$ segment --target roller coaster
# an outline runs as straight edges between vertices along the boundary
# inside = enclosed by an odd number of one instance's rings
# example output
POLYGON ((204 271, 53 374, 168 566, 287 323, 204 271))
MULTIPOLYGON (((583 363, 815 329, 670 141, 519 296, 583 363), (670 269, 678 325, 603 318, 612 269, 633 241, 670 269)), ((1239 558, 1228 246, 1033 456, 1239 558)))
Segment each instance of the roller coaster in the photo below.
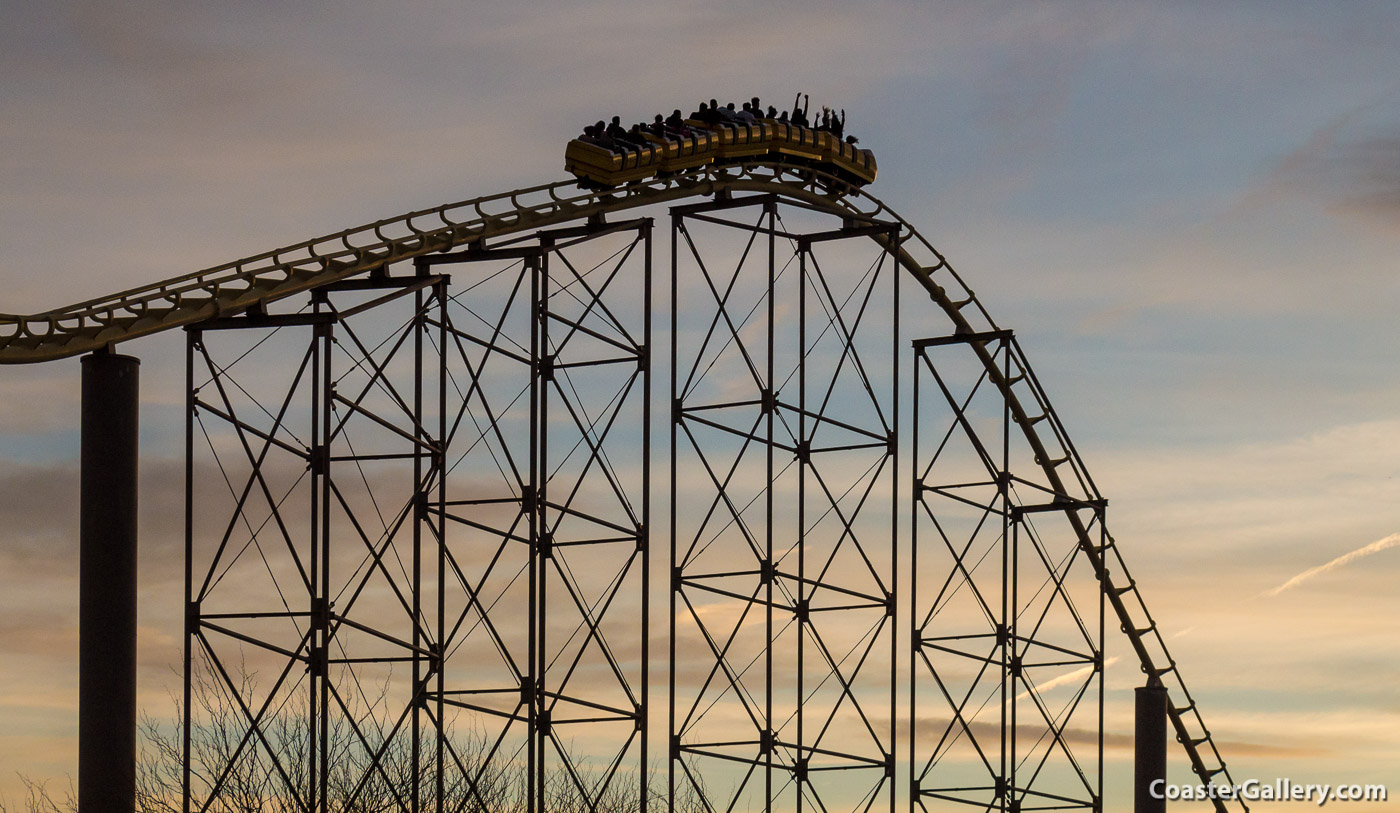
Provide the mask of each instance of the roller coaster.
POLYGON ((873 154, 764 121, 620 155, 574 140, 565 155, 574 179, 416 211, 56 310, 0 317, 0 363, 32 363, 110 351, 140 337, 181 328, 186 332, 187 457, 184 810, 223 810, 239 767, 253 761, 300 810, 333 809, 326 777, 353 770, 352 798, 389 779, 384 760, 395 737, 412 743, 412 766, 393 793, 399 810, 435 809, 454 786, 480 807, 491 764, 519 766, 524 810, 553 808, 549 789, 563 786, 581 811, 657 804, 647 771, 653 722, 651 590, 670 595, 666 696, 667 809, 922 810, 948 802, 998 810, 1103 809, 1104 619, 1118 624, 1150 685, 1167 687, 1167 716, 1193 773, 1203 782, 1229 781, 1229 771, 1106 522, 1106 505, 1012 332, 998 325, 961 276, 907 220, 860 187, 876 176, 873 154), (629 213, 670 206, 670 398, 652 391, 652 218, 629 213), (190 741, 201 722, 190 701, 196 672, 218 686, 239 724, 237 744, 211 773, 190 771, 190 741), (670 413, 669 527, 652 521, 651 403, 670 413), (345 688, 384 664, 404 664, 413 679, 357 714, 345 688), (272 721, 300 712, 311 731, 292 758, 273 747, 272 721), (230 674, 229 666, 252 651, 277 664, 256 688, 230 674), (210 510, 199 480, 217 463, 228 499, 210 510), (477 759, 462 754, 453 724, 482 732, 477 759), (288 369, 285 388, 254 398, 276 364, 288 369), (669 545, 668 579, 652 578, 655 544, 669 545), (346 731, 347 750, 331 754, 329 731, 346 731), (1086 757, 1071 730, 1097 732, 1086 757), (402 495, 386 489, 409 468, 402 495))

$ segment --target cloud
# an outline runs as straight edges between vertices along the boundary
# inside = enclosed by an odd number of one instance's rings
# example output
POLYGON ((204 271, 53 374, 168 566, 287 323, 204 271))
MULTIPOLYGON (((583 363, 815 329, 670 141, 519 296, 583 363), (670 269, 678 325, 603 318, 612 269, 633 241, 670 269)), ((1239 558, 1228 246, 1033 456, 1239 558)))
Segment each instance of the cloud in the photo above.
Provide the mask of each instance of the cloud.
MULTIPOLYGON (((1393 735, 1397 719, 1396 712, 1381 706, 1347 706, 1335 710, 1279 707, 1250 711, 1219 704, 1210 710, 1207 722, 1212 731, 1218 736, 1217 745, 1228 760, 1238 757, 1292 756, 1322 759, 1333 758, 1359 765, 1365 759, 1388 759, 1392 765, 1397 753, 1393 735), (1247 738, 1230 737, 1224 732, 1248 732, 1247 738)), ((1255 767, 1236 764, 1235 769, 1255 767)))
MULTIPOLYGON (((0 546, 0 563, 7 577, 1 582, 23 583, 35 579, 76 578, 78 571, 79 531, 77 509, 79 498, 79 468, 75 461, 38 465, 0 459, 0 527, 5 528, 0 546)), ((143 584, 177 580, 182 577, 184 462, 167 459, 146 459, 140 463, 139 524, 138 529, 143 584)), ((218 472, 199 470, 213 484, 218 472)))
POLYGON ((51 433, 72 433, 79 425, 79 406, 80 376, 75 364, 52 364, 19 366, 5 370, 6 406, 0 413, 0 435, 5 435, 8 447, 38 446, 33 437, 51 433))
MULTIPOLYGON (((1076 684, 1095 672, 1095 667, 1089 666, 1071 671, 1049 680, 1035 687, 1036 694, 1041 694, 1063 685, 1076 684)), ((1032 692, 1028 689, 1015 696, 1015 700, 1019 701, 1029 699, 1032 692)), ((1121 659, 1117 655, 1106 659, 1104 666, 1105 670, 1121 659)))
MULTIPOLYGON (((1334 538, 1340 533, 1382 534, 1394 523, 1388 512, 1397 494, 1396 463, 1388 452, 1400 438, 1400 422, 1384 419, 1338 424, 1290 437, 1219 445, 1186 446, 1144 454, 1145 448, 1113 450, 1094 456, 1092 463, 1097 480, 1111 486, 1110 496, 1132 512, 1119 515, 1115 533, 1144 545, 1148 539, 1162 552, 1248 561, 1257 569, 1261 551, 1269 551, 1272 558, 1262 563, 1266 569, 1287 562, 1287 555, 1311 550, 1318 539, 1334 538), (1178 510, 1181 504, 1190 504, 1191 511, 1178 510)), ((1316 397, 1299 390, 1293 397, 1316 397)))
POLYGON ((1276 596, 1285 591, 1289 590, 1314 577, 1331 571, 1391 547, 1400 546, 1400 532, 1385 537, 1334 559, 1324 564, 1306 570, 1294 576, 1279 586, 1264 592, 1263 596, 1276 596))
POLYGON ((1331 214, 1353 218, 1392 234, 1400 233, 1400 132, 1400 95, 1391 93, 1382 98, 1339 115, 1317 130, 1299 147, 1285 156, 1277 163, 1265 182, 1247 196, 1246 203, 1267 201, 1282 195, 1300 195, 1320 200, 1331 214))
POLYGON ((1400 134, 1366 139, 1345 147, 1342 157, 1348 172, 1349 189, 1342 201, 1343 206, 1371 212, 1392 219, 1400 212, 1400 134))
POLYGON ((1216 744, 1222 753, 1235 757, 1254 757, 1299 758, 1313 759, 1328 756, 1335 752, 1315 746, 1289 746, 1230 740, 1215 740, 1216 744))
MULTIPOLYGON (((1217 740, 1216 744, 1226 755, 1242 757, 1308 758, 1325 756, 1332 752, 1319 747, 1267 744, 1258 742, 1217 740)), ((916 739, 926 745, 936 744, 953 723, 952 719, 937 717, 918 717, 916 739)), ((1132 732, 1104 730, 1103 735, 1104 751, 1131 753, 1135 746, 1135 736, 1132 732)), ((1069 726, 1063 730, 1062 736, 1070 746, 1093 747, 1098 743, 1099 733, 1096 729, 1069 726)), ((998 741, 1003 730, 999 723, 972 721, 968 727, 972 735, 984 744, 998 741)), ((1017 739, 1027 742, 1034 742, 1046 731, 1043 727, 1017 726, 1017 739)), ((907 742, 907 726, 902 719, 897 726, 897 735, 901 743, 907 742)))

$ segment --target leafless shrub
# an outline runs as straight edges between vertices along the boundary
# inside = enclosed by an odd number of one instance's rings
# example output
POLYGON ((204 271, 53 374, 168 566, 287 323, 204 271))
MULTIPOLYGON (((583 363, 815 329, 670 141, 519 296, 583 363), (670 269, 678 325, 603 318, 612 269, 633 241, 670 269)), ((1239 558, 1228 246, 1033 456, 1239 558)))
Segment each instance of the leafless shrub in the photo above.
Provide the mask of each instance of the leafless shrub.
MULTIPOLYGON (((191 682, 191 700, 196 712, 190 734, 191 809, 228 813, 286 813, 302 810, 310 781, 308 716, 310 699, 305 690, 293 693, 278 711, 263 718, 257 732, 250 735, 246 715, 231 692, 206 675, 191 682), (300 800, 287 789, 297 787, 300 800)), ((325 809, 347 813, 378 813, 413 809, 412 788, 418 786, 420 810, 435 810, 438 770, 434 732, 421 732, 416 776, 413 735, 403 730, 384 732, 374 723, 374 712, 382 709, 388 690, 387 681, 374 697, 352 692, 347 713, 330 715, 325 737, 329 769, 316 793, 324 793, 325 809)), ((451 748, 442 770, 444 809, 456 813, 524 813, 528 808, 528 782, 524 766, 506 759, 492 760, 489 740, 482 731, 448 731, 451 748)), ((178 813, 183 809, 184 759, 183 710, 178 697, 174 716, 167 718, 143 714, 138 726, 140 749, 136 771, 136 813, 178 813)), ((639 784, 635 771, 590 769, 582 759, 576 772, 554 771, 547 774, 543 790, 544 809, 552 813, 640 813, 639 784)), ((58 799, 46 783, 21 776, 27 795, 17 813, 76 813, 78 807, 72 780, 58 799)), ((646 770, 650 811, 667 811, 665 776, 652 767, 646 770)), ((676 801, 673 813, 710 813, 700 793, 688 788, 676 801)), ((240 668, 235 677, 240 697, 253 696, 258 676, 240 668)), ((12 810, 0 799, 0 813, 12 810)))

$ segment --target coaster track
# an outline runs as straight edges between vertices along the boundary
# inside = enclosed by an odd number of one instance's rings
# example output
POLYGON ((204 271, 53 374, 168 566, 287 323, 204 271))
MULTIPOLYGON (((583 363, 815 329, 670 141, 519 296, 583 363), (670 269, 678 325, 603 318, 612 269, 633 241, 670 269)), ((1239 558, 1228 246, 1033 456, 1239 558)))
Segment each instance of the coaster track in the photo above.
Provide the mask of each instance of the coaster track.
POLYGON ((705 167, 663 179, 650 179, 607 191, 580 191, 575 181, 559 182, 445 205, 379 221, 152 284, 33 315, 0 314, 0 364, 44 362, 72 356, 154 333, 265 307, 274 301, 418 256, 450 250, 481 241, 637 207, 736 191, 769 192, 827 209, 859 216, 894 215, 884 204, 864 194, 832 194, 828 188, 850 189, 846 184, 820 172, 767 162, 705 167))
MULTIPOLYGON (((903 218, 878 199, 822 172, 768 160, 701 168, 669 177, 645 180, 614 189, 582 192, 574 181, 557 182, 412 212, 130 290, 32 315, 0 314, 0 364, 42 363, 97 350, 128 340, 221 317, 264 311, 273 302, 348 278, 382 272, 391 264, 556 225, 689 198, 731 195, 736 192, 769 194, 855 220, 886 219, 902 225, 897 259, 952 321, 955 334, 971 334, 998 331, 991 316, 941 254, 903 218)), ((1145 675, 1167 686, 1169 719, 1199 781, 1234 783, 1215 743, 1114 540, 1086 529, 1074 511, 1066 512, 1145 675)), ((993 358, 989 342, 972 341, 973 347, 1002 395, 1056 495, 1068 502, 1103 499, 1018 346, 1008 376, 993 358)), ((1219 813, 1229 809, 1223 800, 1212 801, 1219 813)))

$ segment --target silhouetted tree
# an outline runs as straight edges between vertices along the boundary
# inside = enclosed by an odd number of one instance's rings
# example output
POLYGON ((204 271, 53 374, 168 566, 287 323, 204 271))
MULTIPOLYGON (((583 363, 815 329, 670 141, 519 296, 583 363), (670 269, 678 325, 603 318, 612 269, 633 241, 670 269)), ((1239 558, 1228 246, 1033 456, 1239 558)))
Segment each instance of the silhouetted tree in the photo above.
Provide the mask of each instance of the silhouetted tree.
MULTIPOLYGON (((243 713, 229 694, 207 678, 194 680, 191 687, 198 720, 191 730, 192 809, 204 809, 207 799, 202 793, 218 785, 217 799, 207 809, 221 813, 286 813, 302 808, 284 789, 289 785, 307 787, 307 698, 304 691, 293 695, 284 710, 263 720, 258 747, 241 746, 247 726, 243 713)), ((409 810, 409 790, 416 780, 424 793, 422 806, 428 810, 437 780, 435 760, 421 758, 418 775, 414 777, 411 735, 383 736, 367 722, 371 710, 383 701, 388 691, 387 680, 376 697, 361 695, 348 714, 333 715, 326 734, 329 757, 325 792, 329 810, 353 813, 409 810), (374 753, 380 754, 377 767, 370 765, 374 753)), ((488 760, 491 744, 482 732, 449 731, 447 735, 458 758, 449 760, 443 779, 446 809, 466 813, 523 813, 527 808, 527 779, 523 766, 508 760, 488 760)), ((141 748, 137 766, 137 813, 177 813, 182 810, 183 750, 182 710, 177 699, 174 720, 143 714, 139 726, 141 748)), ((550 813, 634 813, 638 808, 636 773, 585 771, 578 776, 585 788, 560 771, 547 776, 544 790, 545 806, 550 813)), ((59 797, 45 783, 21 775, 27 794, 15 813, 77 813, 76 795, 71 782, 59 797)), ((649 807, 659 813, 667 810, 664 777, 648 769, 649 807)), ((705 813, 707 806, 693 790, 677 800, 674 813, 705 813)), ((243 697, 251 695, 257 676, 242 668, 237 675, 243 697)), ((419 747, 424 755, 436 753, 431 734, 425 733, 419 747)), ((5 801, 0 799, 0 813, 12 813, 5 801)))

